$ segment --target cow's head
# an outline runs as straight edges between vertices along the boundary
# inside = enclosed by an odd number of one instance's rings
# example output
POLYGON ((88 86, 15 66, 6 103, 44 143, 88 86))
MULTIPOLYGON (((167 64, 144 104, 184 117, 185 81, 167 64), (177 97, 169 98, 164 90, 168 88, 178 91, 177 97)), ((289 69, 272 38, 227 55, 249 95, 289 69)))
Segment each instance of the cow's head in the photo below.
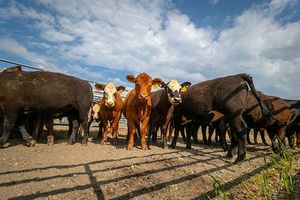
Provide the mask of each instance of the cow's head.
POLYGON ((159 78, 152 79, 149 75, 145 73, 141 73, 136 77, 132 75, 127 75, 126 78, 129 82, 134 83, 135 83, 135 87, 136 93, 140 101, 144 102, 145 101, 149 98, 151 91, 152 84, 153 85, 160 85, 162 82, 163 81, 159 78))
POLYGON ((102 90, 104 91, 103 95, 103 99, 105 103, 105 107, 106 106, 110 108, 114 106, 115 104, 115 102, 116 96, 118 92, 120 93, 124 91, 125 89, 125 87, 124 86, 120 86, 116 87, 113 83, 109 83, 105 85, 103 84, 97 83, 96 82, 95 87, 98 90, 102 90))
POLYGON ((176 80, 172 80, 167 83, 168 84, 163 83, 162 82, 161 87, 165 88, 167 92, 169 101, 171 104, 176 105, 182 102, 181 95, 181 93, 186 91, 186 89, 192 84, 189 82, 185 82, 181 84, 176 80))
POLYGON ((94 104, 92 108, 92 113, 93 119, 95 119, 97 121, 100 119, 99 112, 100 114, 101 102, 98 102, 94 104))

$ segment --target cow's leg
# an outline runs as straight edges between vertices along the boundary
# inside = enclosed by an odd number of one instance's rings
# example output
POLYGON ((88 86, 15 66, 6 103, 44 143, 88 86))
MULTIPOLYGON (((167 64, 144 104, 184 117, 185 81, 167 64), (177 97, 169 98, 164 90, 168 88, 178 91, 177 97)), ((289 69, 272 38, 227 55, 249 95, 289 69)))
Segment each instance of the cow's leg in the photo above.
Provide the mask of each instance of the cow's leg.
MULTIPOLYGON (((82 142, 83 145, 87 145, 88 137, 88 116, 89 110, 85 110, 87 111, 80 111, 79 113, 79 117, 80 123, 82 127, 84 132, 82 142)), ((78 128, 77 129, 78 131, 78 128)))
POLYGON ((238 155, 236 161, 235 159, 235 163, 237 163, 245 159, 246 155, 246 141, 247 129, 247 125, 241 116, 239 116, 235 118, 230 122, 231 127, 234 129, 236 136, 237 134, 238 146, 238 155))
POLYGON ((103 124, 102 120, 100 120, 99 125, 98 136, 97 137, 98 139, 102 139, 103 129, 103 124))
POLYGON ((103 145, 107 143, 107 134, 109 127, 108 125, 110 124, 106 121, 103 121, 103 127, 104 131, 102 135, 101 145, 103 145))
POLYGON ((257 144, 258 144, 257 138, 258 134, 258 132, 261 130, 259 128, 255 128, 254 131, 254 143, 257 144))
POLYGON ((17 121, 17 115, 15 115, 15 112, 11 112, 11 110, 8 115, 4 115, 3 118, 3 131, 2 135, 0 139, 0 148, 1 148, 5 145, 14 126, 16 121, 17 121))
POLYGON ((146 139, 148 124, 150 119, 150 116, 147 117, 142 121, 140 129, 141 135, 141 146, 142 150, 147 150, 147 146, 146 139))
POLYGON ((113 145, 116 145, 117 143, 118 131, 119 123, 121 116, 121 112, 118 112, 115 116, 112 123, 112 129, 111 131, 113 139, 113 145))
POLYGON ((290 133, 287 137, 288 139, 288 143, 290 147, 290 148, 294 149, 295 147, 294 140, 293 139, 294 137, 294 133, 290 133))
POLYGON ((174 136, 171 143, 171 148, 175 149, 177 141, 179 134, 179 130, 180 128, 179 127, 175 127, 174 134, 174 136))
POLYGON ((187 137, 186 142, 186 149, 191 149, 191 141, 192 129, 192 125, 193 123, 189 124, 186 126, 187 137))
POLYGON ((53 130, 53 118, 51 117, 52 118, 45 119, 45 125, 47 129, 47 145, 52 145, 50 146, 54 145, 54 141, 53 130))
POLYGON ((286 126, 282 126, 284 127, 276 127, 270 130, 270 131, 274 131, 275 132, 271 135, 275 135, 273 139, 272 140, 272 148, 274 152, 282 154, 280 153, 282 153, 282 149, 286 148, 284 147, 285 143, 284 142, 285 136, 286 126))
MULTIPOLYGON (((199 144, 198 135, 198 131, 200 127, 200 123, 196 122, 194 123, 193 123, 191 132, 193 139, 193 143, 198 144, 199 144)), ((204 137, 203 135, 203 140, 206 145, 207 143, 207 141, 206 132, 204 137)))
MULTIPOLYGON (((250 137, 251 128, 247 128, 247 142, 248 144, 252 144, 250 137)), ((255 133, 255 131, 257 129, 253 129, 255 133)))
POLYGON ((210 145, 211 145, 211 140, 214 130, 213 126, 211 124, 210 126, 209 124, 208 129, 209 134, 207 144, 210 145))
POLYGON ((128 134, 129 136, 128 141, 127 150, 133 150, 134 138, 136 134, 136 126, 133 124, 128 124, 128 134))
MULTIPOLYGON (((73 129, 72 127, 72 132, 70 136, 67 144, 71 145, 75 143, 76 139, 76 135, 78 131, 80 124, 78 120, 79 119, 73 118, 71 120, 72 125, 73 129)), ((81 143, 84 144, 86 143, 81 143)), ((85 142, 84 140, 83 142, 85 142)))
POLYGON ((233 155, 235 155, 237 151, 238 141, 237 135, 231 126, 230 127, 231 136, 230 139, 231 142, 228 152, 225 157, 229 159, 232 159, 233 157, 233 155))
POLYGON ((185 129, 185 127, 184 126, 180 126, 179 130, 180 132, 184 143, 186 143, 185 129))
POLYGON ((155 129, 155 123, 153 117, 152 119, 152 115, 150 118, 149 125, 148 133, 147 142, 149 149, 152 143, 151 140, 151 136, 153 141, 154 138, 153 135, 154 135, 155 129))
POLYGON ((210 136, 208 140, 210 141, 207 141, 207 136, 206 135, 207 129, 207 125, 203 124, 201 126, 201 130, 203 139, 203 143, 206 144, 211 144, 211 140, 210 136))
POLYGON ((34 116, 36 117, 32 117, 34 118, 30 120, 34 120, 33 125, 32 132, 31 136, 32 135, 35 140, 37 140, 39 137, 40 129, 42 122, 43 124, 42 120, 43 121, 41 116, 39 115, 34 116))
POLYGON ((152 134, 152 143, 157 143, 158 134, 157 134, 159 127, 160 126, 156 123, 154 123, 154 128, 152 134))
POLYGON ((18 128, 22 135, 23 139, 27 142, 30 147, 35 145, 36 143, 36 142, 32 136, 30 136, 25 127, 26 122, 28 119, 27 117, 26 119, 22 119, 18 128))
POLYGON ((226 122, 225 120, 221 120, 218 124, 216 128, 216 135, 219 135, 220 139, 220 142, 225 152, 226 151, 228 150, 228 147, 226 139, 226 135, 227 127, 226 122))
POLYGON ((168 124, 164 124, 164 125, 160 127, 161 131, 162 139, 162 147, 163 149, 167 149, 168 148, 167 143, 167 128, 168 124))
POLYGON ((300 131, 296 131, 296 145, 299 149, 300 147, 300 131))
POLYGON ((266 143, 265 133, 265 129, 259 129, 261 135, 262 141, 264 145, 268 145, 267 141, 266 143))

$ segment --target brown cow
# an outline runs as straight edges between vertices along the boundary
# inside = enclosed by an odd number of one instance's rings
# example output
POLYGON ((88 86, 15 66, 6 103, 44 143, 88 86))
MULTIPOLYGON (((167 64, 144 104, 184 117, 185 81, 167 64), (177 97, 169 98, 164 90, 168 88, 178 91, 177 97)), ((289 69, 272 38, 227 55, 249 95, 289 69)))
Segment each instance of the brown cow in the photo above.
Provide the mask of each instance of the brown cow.
POLYGON ((271 121, 265 118, 258 104, 258 102, 252 95, 248 96, 247 101, 247 108, 243 114, 243 117, 247 123, 248 127, 255 128, 265 128, 269 135, 272 142, 273 150, 280 150, 275 143, 277 139, 283 140, 285 137, 287 125, 289 121, 290 121, 292 117, 292 113, 289 108, 289 103, 283 99, 279 98, 280 97, 266 95, 262 93, 259 93, 260 98, 261 98, 268 109, 272 112, 274 120, 271 121))
POLYGON ((123 113, 127 120, 128 125, 128 129, 129 139, 127 147, 128 150, 132 150, 134 142, 134 137, 136 130, 140 129, 141 135, 141 146, 142 150, 147 150, 146 138, 147 130, 150 117, 151 107, 151 100, 150 96, 151 90, 151 86, 156 84, 160 85, 163 81, 159 78, 153 79, 146 73, 142 73, 135 77, 132 75, 127 75, 126 78, 130 83, 135 83, 135 88, 133 89, 127 94, 124 105, 123 113))
POLYGON ((120 93, 124 91, 126 87, 122 86, 116 87, 113 83, 109 83, 105 85, 104 84, 96 83, 94 87, 98 90, 103 90, 104 92, 102 100, 94 105, 92 110, 93 114, 93 118, 96 120, 100 120, 101 122, 100 121, 101 126, 99 126, 99 131, 100 133, 100 129, 104 128, 104 132, 102 134, 102 139, 101 144, 106 144, 107 140, 107 134, 109 130, 109 123, 110 125, 110 132, 114 139, 114 143, 115 145, 118 133, 119 119, 120 121, 123 105, 123 101, 120 95, 120 93))

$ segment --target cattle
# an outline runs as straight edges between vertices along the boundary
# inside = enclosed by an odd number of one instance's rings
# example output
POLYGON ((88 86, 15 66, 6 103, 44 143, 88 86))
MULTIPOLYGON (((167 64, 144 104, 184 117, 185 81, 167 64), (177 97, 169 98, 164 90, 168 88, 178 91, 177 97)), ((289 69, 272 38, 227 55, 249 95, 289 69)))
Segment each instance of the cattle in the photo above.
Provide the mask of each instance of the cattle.
POLYGON ((185 82, 181 84, 176 80, 172 80, 167 83, 162 82, 160 86, 162 89, 151 93, 151 100, 152 104, 150 118, 148 136, 148 147, 151 143, 151 136, 154 135, 156 136, 156 132, 158 131, 158 128, 160 128, 162 136, 162 147, 167 149, 167 129, 170 124, 171 118, 172 120, 173 109, 172 105, 177 105, 181 103, 181 92, 186 90, 191 84, 190 82, 185 82))
POLYGON ((281 151, 281 142, 277 143, 278 140, 283 141, 285 137, 288 122, 291 120, 292 114, 289 108, 289 103, 283 99, 279 98, 280 97, 266 95, 260 92, 258 94, 268 108, 272 114, 274 120, 270 121, 269 119, 265 118, 261 110, 257 101, 252 95, 247 98, 247 108, 243 114, 243 116, 249 128, 265 128, 271 140, 273 149, 275 151, 281 151))
POLYGON ((146 138, 148 125, 150 118, 151 106, 152 106, 150 94, 151 94, 151 89, 152 85, 160 85, 163 81, 159 78, 152 79, 147 73, 141 73, 136 77, 132 75, 127 75, 126 78, 128 81, 135 84, 135 88, 130 91, 126 96, 124 105, 123 110, 124 115, 127 120, 128 126, 128 130, 129 138, 127 147, 128 151, 133 149, 134 140, 134 136, 137 130, 141 133, 141 150, 147 150, 146 138))
POLYGON ((289 142, 289 146, 292 148, 294 148, 293 136, 296 135, 296 145, 299 149, 300 147, 300 101, 298 100, 285 100, 290 104, 290 108, 292 115, 292 117, 289 123, 288 122, 287 133, 287 137, 289 142))
POLYGON ((123 101, 120 95, 120 93, 124 91, 125 87, 124 86, 120 86, 116 87, 113 83, 104 84, 96 83, 94 87, 98 90, 102 90, 104 91, 102 100, 94 105, 92 111, 93 109, 93 118, 96 120, 100 120, 101 122, 100 121, 101 126, 99 126, 99 131, 101 130, 100 129, 104 128, 104 132, 102 133, 102 137, 101 144, 106 144, 107 140, 107 135, 109 128, 109 124, 110 126, 110 132, 114 139, 114 143, 116 143, 118 132, 119 121, 121 117, 123 105, 123 101))
MULTIPOLYGON (((177 115, 180 117, 175 117, 175 112, 174 114, 175 124, 180 124, 182 116, 190 120, 197 122, 209 122, 213 117, 208 117, 209 111, 217 111, 223 114, 233 131, 233 134, 232 138, 237 137, 237 143, 231 144, 230 148, 238 147, 238 155, 235 162, 239 162, 245 159, 246 153, 246 139, 247 125, 242 116, 242 115, 246 108, 246 100, 248 95, 253 94, 259 103, 261 109, 265 116, 271 116, 271 115, 267 108, 263 103, 259 96, 258 96, 251 77, 246 74, 238 74, 219 78, 202 82, 192 85, 182 96, 182 103, 178 107, 177 115), (251 92, 249 89, 250 86, 251 92)), ((188 131, 187 138, 187 148, 191 148, 191 131, 188 131)))
MULTIPOLYGON (((29 114, 44 116, 48 118, 57 114, 72 112, 76 113, 76 118, 73 118, 74 127, 78 129, 80 123, 82 124, 84 131, 83 144, 87 144, 87 140, 88 126, 87 122, 88 118, 88 113, 93 97, 92 89, 88 82, 75 77, 53 72, 41 71, 35 72, 17 71, 13 72, 0 74, 0 109, 3 114, 4 120, 4 131, 0 140, 0 147, 2 147, 7 141, 13 126, 20 116, 21 119, 29 114)), ((35 140, 27 133, 23 120, 19 128, 23 137, 30 146, 35 145, 35 140)))
MULTIPOLYGON (((265 132, 266 132, 265 128, 253 128, 254 141, 254 145, 255 144, 258 144, 257 139, 258 133, 260 133, 262 141, 264 145, 268 145, 267 141, 266 143, 265 132)), ((249 144, 253 144, 251 141, 250 136, 250 134, 251 128, 248 128, 247 133, 247 143, 249 144)))

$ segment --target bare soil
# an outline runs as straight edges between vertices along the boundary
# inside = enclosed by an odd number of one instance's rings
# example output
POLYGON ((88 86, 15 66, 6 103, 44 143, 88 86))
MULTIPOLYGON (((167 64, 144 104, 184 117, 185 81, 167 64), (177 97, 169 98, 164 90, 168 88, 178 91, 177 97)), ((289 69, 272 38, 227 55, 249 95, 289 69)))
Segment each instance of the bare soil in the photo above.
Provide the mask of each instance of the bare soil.
POLYGON ((229 197, 234 197, 236 193, 242 193, 243 191, 233 189, 244 181, 258 174, 266 167, 264 157, 270 154, 269 146, 257 145, 248 145, 247 160, 237 165, 232 164, 234 160, 224 159, 225 153, 220 146, 193 145, 193 149, 185 150, 185 144, 179 140, 177 149, 162 149, 160 144, 152 146, 150 150, 142 151, 139 144, 131 151, 126 150, 125 136, 120 137, 116 146, 108 145, 101 145, 99 140, 89 142, 87 146, 82 146, 79 141, 73 145, 66 145, 66 131, 56 131, 54 146, 46 146, 46 135, 33 147, 27 147, 22 139, 9 139, 10 146, 0 150, 0 199, 120 199, 206 199, 215 197, 212 175, 228 188, 229 197))

